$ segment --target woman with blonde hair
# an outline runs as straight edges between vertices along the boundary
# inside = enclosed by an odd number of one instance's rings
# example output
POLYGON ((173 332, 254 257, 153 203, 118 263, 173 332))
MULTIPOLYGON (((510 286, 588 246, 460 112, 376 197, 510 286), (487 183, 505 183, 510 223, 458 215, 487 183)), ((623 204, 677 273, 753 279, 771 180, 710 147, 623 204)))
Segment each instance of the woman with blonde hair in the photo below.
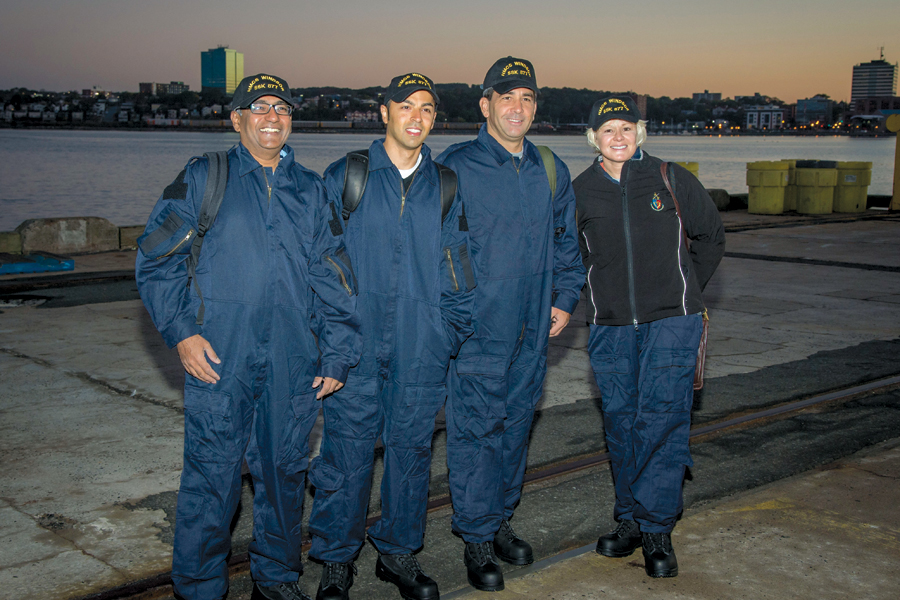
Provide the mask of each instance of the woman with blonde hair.
POLYGON ((589 350, 591 363, 602 398, 602 412, 616 495, 614 517, 618 524, 615 530, 598 538, 597 553, 612 557, 626 557, 642 546, 647 574, 652 577, 675 577, 678 569, 670 534, 683 507, 682 484, 686 468, 692 465, 688 444, 696 358, 701 336, 704 308, 701 293, 724 255, 724 230, 715 205, 699 181, 684 168, 661 161, 640 149, 646 138, 646 126, 634 101, 628 96, 610 96, 595 103, 589 118, 588 143, 599 153, 596 161, 573 182, 576 198, 578 232, 591 300, 589 350))

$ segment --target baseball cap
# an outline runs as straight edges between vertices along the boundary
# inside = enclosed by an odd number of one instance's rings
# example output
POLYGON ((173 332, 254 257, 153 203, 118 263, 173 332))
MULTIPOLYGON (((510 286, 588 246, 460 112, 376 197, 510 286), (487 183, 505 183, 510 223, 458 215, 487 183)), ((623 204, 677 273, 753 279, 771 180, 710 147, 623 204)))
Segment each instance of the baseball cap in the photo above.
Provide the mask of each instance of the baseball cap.
POLYGON ((482 88, 486 90, 490 88, 500 94, 504 94, 515 88, 526 88, 538 93, 534 70, 531 62, 526 60, 509 56, 495 62, 486 74, 482 88))
POLYGON ((433 81, 428 77, 418 73, 410 73, 395 77, 391 80, 384 97, 384 103, 386 104, 390 101, 397 102, 401 102, 417 91, 424 90, 429 92, 434 98, 435 103, 439 103, 439 99, 434 89, 433 81))
POLYGON ((611 96, 601 99, 594 103, 588 121, 588 125, 591 130, 597 130, 601 125, 610 120, 618 119, 634 123, 637 123, 642 117, 635 101, 630 96, 611 96))
POLYGON ((232 100, 232 105, 236 108, 245 108, 263 96, 276 96, 291 105, 292 101, 289 87, 285 79, 275 76, 261 73, 256 75, 245 77, 236 88, 232 100))

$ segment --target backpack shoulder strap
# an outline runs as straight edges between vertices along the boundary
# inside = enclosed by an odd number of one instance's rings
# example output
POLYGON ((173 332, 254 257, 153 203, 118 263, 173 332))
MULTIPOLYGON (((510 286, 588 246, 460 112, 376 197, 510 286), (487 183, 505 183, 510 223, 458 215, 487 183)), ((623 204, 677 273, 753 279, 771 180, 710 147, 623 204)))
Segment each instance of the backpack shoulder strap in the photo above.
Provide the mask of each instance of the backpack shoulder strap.
POLYGON ((673 181, 674 183, 674 173, 671 172, 671 167, 670 163, 663 161, 660 166, 660 171, 664 182, 672 198, 680 224, 687 249, 690 250, 691 244, 685 230, 679 203, 675 195, 673 181), (670 172, 672 176, 670 179, 670 172))
POLYGON ((557 178, 555 160, 552 152, 549 147, 545 146, 535 146, 539 152, 547 175, 551 190, 552 198, 555 199, 557 188, 557 178))
POLYGON ((451 206, 456 195, 458 184, 457 174, 451 169, 439 163, 435 162, 436 167, 438 168, 440 181, 441 205, 441 222, 443 222, 451 206))
POLYGON ((349 219, 350 213, 354 211, 358 206, 364 193, 368 176, 368 149, 349 152, 346 156, 346 163, 345 176, 342 194, 342 216, 344 220, 349 219))
POLYGON ((198 220, 198 229, 192 243, 190 256, 188 262, 189 278, 194 281, 194 285, 201 302, 196 321, 197 325, 203 325, 205 306, 201 292, 195 278, 195 270, 198 263, 204 237, 214 222, 224 197, 228 176, 228 160, 226 151, 206 152, 204 156, 208 159, 209 166, 203 199, 198 220))

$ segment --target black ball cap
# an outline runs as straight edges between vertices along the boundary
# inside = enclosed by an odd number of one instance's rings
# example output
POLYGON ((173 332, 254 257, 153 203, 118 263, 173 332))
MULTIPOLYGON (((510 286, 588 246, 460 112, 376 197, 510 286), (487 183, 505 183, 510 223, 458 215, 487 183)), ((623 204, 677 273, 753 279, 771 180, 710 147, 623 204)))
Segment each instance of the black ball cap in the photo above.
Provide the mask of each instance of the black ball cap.
POLYGON ((538 93, 535 75, 532 63, 526 60, 510 56, 496 61, 486 74, 483 85, 483 90, 491 89, 500 94, 504 94, 515 88, 526 88, 538 93))
POLYGON ((285 79, 275 76, 261 73, 256 75, 245 77, 235 90, 232 101, 232 106, 236 108, 245 108, 263 96, 274 96, 281 99, 291 105, 292 101, 289 87, 285 79))
POLYGON ((641 114, 634 100, 628 96, 611 96, 598 100, 593 106, 588 121, 589 128, 596 131, 601 125, 610 120, 617 119, 635 123, 642 119, 641 114))
POLYGON ((384 102, 386 105, 389 101, 398 102, 402 102, 412 94, 420 90, 428 91, 433 97, 436 104, 439 103, 439 98, 434 89, 433 81, 428 77, 418 73, 410 73, 395 77, 391 81, 384 96, 384 102))

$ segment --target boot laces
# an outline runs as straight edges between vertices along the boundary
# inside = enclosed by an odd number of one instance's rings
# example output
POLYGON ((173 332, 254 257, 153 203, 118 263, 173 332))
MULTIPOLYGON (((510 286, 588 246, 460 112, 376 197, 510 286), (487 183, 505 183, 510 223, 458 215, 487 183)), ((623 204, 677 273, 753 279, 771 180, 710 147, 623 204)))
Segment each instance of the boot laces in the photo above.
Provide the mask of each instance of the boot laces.
POLYGON ((613 532, 615 536, 622 538, 623 537, 630 537, 634 535, 634 531, 637 529, 635 521, 624 520, 619 522, 614 532, 613 532))
POLYGON ((322 579, 322 587, 336 586, 342 589, 347 589, 349 581, 351 568, 354 575, 358 572, 355 563, 334 563, 326 562, 323 568, 322 579))
POLYGON ((497 563, 492 542, 482 542, 480 543, 472 543, 469 545, 470 551, 475 562, 481 565, 487 564, 489 562, 497 563))
POLYGON ((272 589, 278 591, 282 598, 289 600, 311 600, 307 595, 303 593, 297 582, 290 582, 288 583, 281 583, 271 588, 272 589))
POLYGON ((507 520, 502 520, 499 531, 500 535, 504 537, 509 541, 520 539, 516 532, 513 529, 510 522, 507 520))
POLYGON ((643 533, 643 537, 642 542, 645 549, 651 554, 658 552, 666 554, 671 553, 672 549, 669 533, 643 533))
POLYGON ((404 569, 410 574, 412 579, 416 579, 417 576, 424 573, 415 555, 411 554, 396 555, 397 560, 404 569))

